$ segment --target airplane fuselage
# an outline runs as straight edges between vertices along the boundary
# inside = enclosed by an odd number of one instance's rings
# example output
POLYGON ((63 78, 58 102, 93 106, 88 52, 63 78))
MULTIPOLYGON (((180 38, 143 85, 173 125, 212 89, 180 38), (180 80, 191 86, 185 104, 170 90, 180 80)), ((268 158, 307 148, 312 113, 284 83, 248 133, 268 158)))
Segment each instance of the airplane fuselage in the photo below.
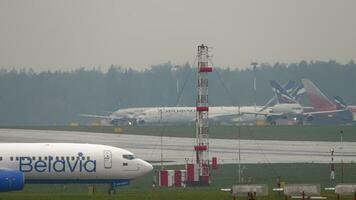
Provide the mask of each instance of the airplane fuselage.
MULTIPOLYGON (((121 109, 117 111, 112 114, 112 118, 124 118, 126 115, 128 119, 135 119, 139 123, 151 124, 160 123, 194 123, 196 118, 196 107, 148 107, 146 108, 133 108, 121 109)), ((230 122, 237 121, 236 118, 240 117, 239 112, 253 111, 256 109, 252 106, 244 106, 240 107, 234 106, 213 106, 209 108, 209 119, 215 122, 230 122)), ((252 121, 256 119, 255 116, 249 115, 244 115, 241 119, 245 121, 252 121)), ((260 109, 260 107, 257 107, 256 110, 260 109)))
POLYGON ((303 113, 303 107, 299 104, 277 104, 273 106, 272 105, 270 113, 271 112, 274 113, 282 113, 283 115, 290 116, 299 115, 303 113))
POLYGON ((26 183, 119 183, 123 181, 128 181, 144 174, 152 170, 152 166, 148 163, 134 156, 131 152, 118 148, 104 145, 84 144, 62 143, 2 143, 0 146, 0 168, 18 171, 24 173, 24 177, 26 183))

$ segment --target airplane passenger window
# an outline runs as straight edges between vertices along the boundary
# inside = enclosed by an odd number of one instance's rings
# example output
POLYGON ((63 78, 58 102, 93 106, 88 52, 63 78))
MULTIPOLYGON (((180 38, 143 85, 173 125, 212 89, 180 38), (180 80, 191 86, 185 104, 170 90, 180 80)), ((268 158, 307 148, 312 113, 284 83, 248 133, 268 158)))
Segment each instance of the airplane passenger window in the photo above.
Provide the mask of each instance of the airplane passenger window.
POLYGON ((47 156, 46 157, 45 155, 44 160, 47 160, 47 156))
POLYGON ((13 161, 13 157, 11 155, 10 160, 13 161))
POLYGON ((20 160, 18 159, 20 158, 16 157, 16 161, 20 160))
POLYGON ((73 156, 72 155, 71 160, 75 160, 75 157, 73 156))
POLYGON ((56 156, 56 160, 59 160, 59 156, 56 156))
POLYGON ((36 158, 35 155, 34 157, 33 155, 32 160, 34 160, 35 162, 36 158))
POLYGON ((42 157, 40 155, 38 159, 41 160, 42 160, 42 157))
POLYGON ((87 156, 87 160, 90 160, 90 156, 87 156))
POLYGON ((62 155, 61 160, 64 160, 64 156, 63 157, 62 155))
POLYGON ((2 161, 2 157, 0 157, 0 161, 2 161))

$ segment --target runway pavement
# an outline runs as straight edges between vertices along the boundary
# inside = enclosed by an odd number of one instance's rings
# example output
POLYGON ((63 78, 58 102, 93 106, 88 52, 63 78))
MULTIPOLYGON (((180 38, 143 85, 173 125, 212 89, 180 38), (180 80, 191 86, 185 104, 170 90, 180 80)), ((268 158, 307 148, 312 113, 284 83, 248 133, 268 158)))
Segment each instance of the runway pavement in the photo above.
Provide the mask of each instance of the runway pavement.
MULTIPOLYGON (((254 140, 240 140, 241 163, 326 163, 330 162, 330 150, 332 147, 335 151, 335 162, 340 162, 341 158, 345 162, 356 162, 356 142, 325 142, 303 141, 254 140)), ((46 142, 79 143, 85 143, 102 144, 124 148, 134 153, 139 157, 149 161, 160 161, 161 157, 161 137, 153 136, 132 135, 84 132, 62 131, 34 130, 20 129, 0 129, 0 142, 46 142)), ((192 161, 194 157, 193 147, 195 140, 194 138, 162 137, 163 142, 162 149, 164 161, 173 161, 168 164, 183 164, 188 161, 192 161)), ((238 163, 238 148, 239 144, 238 140, 224 139, 210 139, 210 157, 216 156, 219 163, 238 163)))

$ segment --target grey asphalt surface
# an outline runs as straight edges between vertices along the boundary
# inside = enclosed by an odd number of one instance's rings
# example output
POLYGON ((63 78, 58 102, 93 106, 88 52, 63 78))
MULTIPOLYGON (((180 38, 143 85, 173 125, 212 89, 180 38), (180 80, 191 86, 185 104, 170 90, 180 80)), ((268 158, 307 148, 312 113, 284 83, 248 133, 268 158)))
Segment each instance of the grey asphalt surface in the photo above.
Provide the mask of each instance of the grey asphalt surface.
MULTIPOLYGON (((329 163, 331 159, 329 151, 333 148, 335 151, 335 162, 340 162, 341 158, 345 162, 356 162, 356 142, 327 142, 305 141, 289 141, 267 140, 240 140, 241 163, 329 163)), ((85 132, 63 131, 36 130, 20 129, 0 129, 0 142, 4 143, 9 142, 23 142, 27 143, 32 142, 44 143, 48 142, 65 143, 87 143, 108 145, 126 149, 134 153, 141 158, 153 162, 161 161, 161 137, 152 136, 117 134, 99 133, 85 132)), ((163 146, 162 144, 163 160, 170 164, 183 164, 187 162, 192 162, 194 157, 193 146, 195 142, 195 138, 163 137, 163 146)), ((220 164, 225 163, 238 163, 238 157, 239 141, 228 139, 209 139, 209 145, 210 149, 209 153, 209 157, 217 157, 220 164)))

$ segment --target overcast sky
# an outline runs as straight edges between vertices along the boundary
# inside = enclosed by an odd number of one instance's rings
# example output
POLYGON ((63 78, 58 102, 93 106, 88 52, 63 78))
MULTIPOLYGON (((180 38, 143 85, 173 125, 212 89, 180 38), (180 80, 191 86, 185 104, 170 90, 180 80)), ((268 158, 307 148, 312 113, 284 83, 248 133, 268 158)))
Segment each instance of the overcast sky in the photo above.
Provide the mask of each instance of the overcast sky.
POLYGON ((352 0, 228 0, 224 1, 194 0, 95 0, 0 0, 0 68, 31 67, 36 70, 60 69, 66 70, 81 67, 100 66, 104 69, 111 64, 121 65, 125 67, 146 68, 151 65, 170 61, 174 64, 181 64, 194 61, 198 44, 203 43, 212 47, 214 64, 224 67, 247 67, 253 61, 273 63, 277 61, 284 62, 298 62, 302 60, 327 60, 332 59, 344 63, 356 58, 356 1, 352 0))

